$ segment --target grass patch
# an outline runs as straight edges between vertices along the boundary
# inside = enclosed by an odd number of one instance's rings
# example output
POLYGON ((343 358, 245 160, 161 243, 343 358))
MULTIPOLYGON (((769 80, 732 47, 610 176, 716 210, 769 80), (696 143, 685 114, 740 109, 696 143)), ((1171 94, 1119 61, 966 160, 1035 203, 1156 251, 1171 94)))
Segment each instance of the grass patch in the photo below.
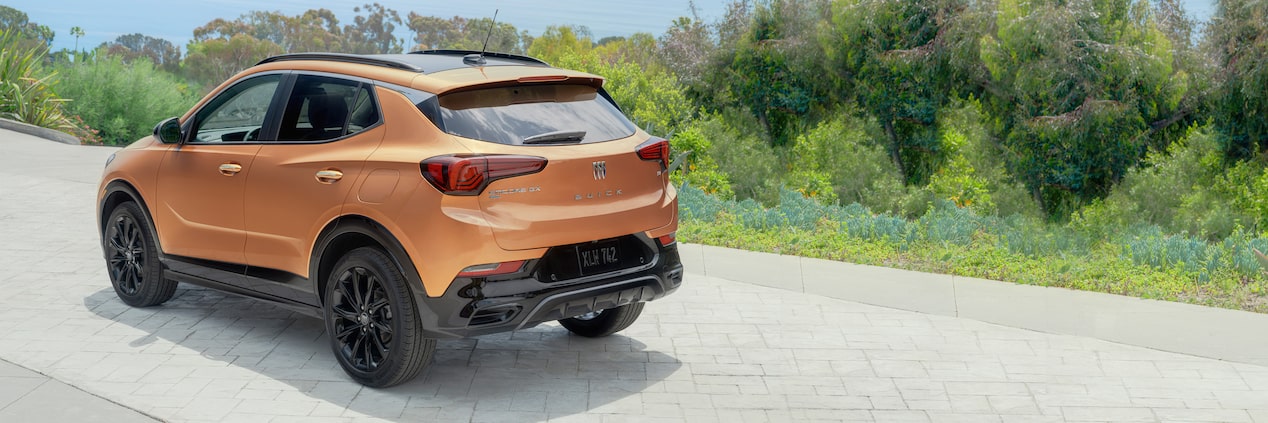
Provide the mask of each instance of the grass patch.
POLYGON ((843 207, 822 205, 785 189, 778 205, 767 209, 750 200, 738 202, 718 199, 688 186, 680 190, 680 240, 686 242, 1004 281, 1034 285, 1060 287, 1268 313, 1268 281, 1250 249, 1268 247, 1268 239, 1252 237, 1240 231, 1217 243, 1181 235, 1167 235, 1155 226, 1142 225, 1128 228, 1087 228, 1074 224, 1058 225, 1019 216, 1004 218, 978 215, 949 203, 937 204, 918 219, 910 220, 888 214, 876 214, 857 204, 843 207))

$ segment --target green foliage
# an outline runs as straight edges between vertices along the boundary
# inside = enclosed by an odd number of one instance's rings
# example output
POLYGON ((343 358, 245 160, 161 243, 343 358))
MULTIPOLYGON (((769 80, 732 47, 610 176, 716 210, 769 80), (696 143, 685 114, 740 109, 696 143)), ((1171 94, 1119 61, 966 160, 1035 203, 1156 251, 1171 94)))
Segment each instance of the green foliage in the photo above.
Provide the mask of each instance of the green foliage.
POLYGON ((746 249, 962 275, 1049 286, 1057 286, 1268 312, 1260 293, 1268 288, 1268 282, 1250 250, 1268 248, 1268 239, 1256 238, 1240 230, 1219 243, 1190 237, 1164 235, 1157 226, 1139 226, 1122 233, 1095 235, 1072 225, 1053 225, 1040 219, 1017 216, 1006 218, 983 216, 944 200, 913 221, 887 213, 874 213, 857 203, 848 206, 822 205, 795 192, 784 190, 777 205, 767 209, 752 201, 725 201, 688 187, 680 191, 680 240, 746 249))
POLYGON ((761 136, 761 126, 750 119, 737 118, 746 112, 733 110, 704 117, 694 125, 701 133, 709 135, 712 146, 707 155, 712 157, 730 182, 733 192, 737 198, 752 199, 765 204, 776 204, 779 194, 779 175, 782 165, 779 157, 774 149, 761 136))
POLYGON ((174 73, 179 71, 180 57, 180 49, 170 42, 164 39, 147 36, 139 33, 120 35, 112 42, 102 44, 98 49, 102 54, 121 57, 125 63, 130 63, 142 57, 147 58, 151 63, 167 72, 174 73))
POLYGON ((0 34, 0 117, 38 126, 70 132, 74 132, 76 125, 64 114, 63 107, 64 99, 53 90, 55 72, 45 70, 40 64, 44 57, 44 46, 26 47, 21 32, 14 30, 2 30, 0 34))
POLYGON ((414 34, 414 49, 420 50, 431 49, 450 49, 479 50, 484 46, 487 38, 487 51, 524 54, 533 38, 526 31, 522 33, 509 23, 499 22, 495 24, 491 18, 466 18, 457 16, 447 19, 434 16, 425 16, 410 11, 406 20, 407 26, 414 34))
POLYGON ((356 7, 353 11, 359 14, 353 18, 353 24, 343 26, 343 33, 346 40, 346 45, 344 51, 356 54, 390 54, 403 52, 403 41, 395 37, 394 32, 403 22, 397 11, 387 8, 377 2, 356 7))
POLYGON ((15 46, 22 50, 41 48, 46 51, 54 38, 54 33, 49 27, 30 21, 28 16, 25 12, 6 6, 0 5, 0 32, 12 33, 19 41, 8 41, 9 46, 15 46))
POLYGON ((675 76, 669 72, 645 67, 619 56, 610 60, 600 56, 598 51, 583 47, 581 51, 557 52, 562 55, 555 59, 555 65, 599 75, 605 78, 605 87, 626 115, 649 131, 668 136, 681 128, 692 116, 693 106, 685 96, 675 76))
MULTIPOLYGON (((993 211, 995 207, 987 186, 987 182, 977 175, 975 170, 963 156, 955 156, 952 160, 934 174, 928 186, 934 195, 948 200, 961 207, 970 207, 987 211, 993 211)), ((954 137, 963 135, 951 131, 947 136, 954 137)))
POLYGON ((215 38, 191 41, 187 48, 187 54, 182 64, 183 73, 190 79, 202 85, 207 91, 238 73, 266 58, 283 53, 282 47, 269 40, 261 40, 245 34, 238 34, 227 38, 215 38))
POLYGON ((734 194, 727 174, 721 171, 717 163, 710 154, 712 147, 712 142, 702 129, 694 125, 676 133, 671 140, 671 150, 675 155, 689 152, 683 167, 683 171, 673 174, 674 182, 680 185, 685 184, 699 189, 708 194, 724 199, 732 199, 734 194))
POLYGON ((1169 233, 1189 234, 1212 240, 1222 239, 1231 235, 1239 228, 1263 227, 1266 222, 1256 218, 1255 205, 1268 191, 1254 189, 1255 182, 1263 172, 1262 166, 1247 161, 1225 171, 1218 134, 1211 130, 1192 128, 1186 137, 1172 144, 1166 152, 1152 152, 1141 167, 1130 170, 1104 201, 1095 201, 1077 213, 1074 220, 1103 232, 1116 230, 1138 223, 1157 225, 1169 233))
POLYGON ((748 35, 740 44, 726 72, 728 88, 738 104, 743 106, 759 120, 775 146, 787 145, 800 130, 800 124, 811 110, 811 105, 819 100, 814 91, 813 80, 807 71, 804 59, 810 51, 810 44, 797 37, 796 31, 802 22, 792 12, 798 2, 777 0, 768 4, 760 2, 756 7, 748 35))
POLYGON ((969 24, 968 3, 963 0, 910 1, 855 0, 833 2, 832 24, 820 35, 820 44, 837 74, 841 98, 850 98, 879 121, 888 139, 884 147, 908 184, 925 185, 949 156, 937 131, 939 110, 953 100, 953 90, 958 84, 952 59, 965 54, 957 51, 962 44, 955 39, 965 37, 961 28, 969 24))
POLYGON ((166 118, 182 114, 192 106, 197 99, 186 85, 172 75, 157 69, 147 59, 141 58, 126 63, 118 56, 99 56, 81 63, 63 66, 59 69, 61 78, 59 89, 61 93, 76 100, 67 104, 68 111, 81 117, 86 124, 97 129, 104 143, 114 145, 124 145, 150 134, 157 123, 166 118))
POLYGON ((584 56, 595 47, 589 29, 583 26, 548 26, 541 36, 535 38, 527 51, 528 55, 555 64, 568 55, 584 56))
POLYGON ((1146 0, 1113 0, 1086 2, 1000 0, 994 30, 981 39, 980 56, 989 74, 984 109, 994 120, 995 131, 1005 144, 1010 170, 1029 190, 1048 215, 1062 218, 1090 200, 1108 194, 1110 186, 1143 157, 1146 144, 1165 145, 1163 130, 1176 124, 1186 112, 1178 110, 1185 93, 1187 76, 1173 68, 1172 44, 1157 24, 1146 0))
POLYGON ((1034 118, 1020 123, 1005 140, 1008 151, 1014 159, 1012 172, 1028 186, 1048 214, 1054 216, 1067 216, 1091 199, 1106 195, 1114 182, 1118 181, 1127 170, 1136 163, 1144 148, 1140 134, 1144 122, 1135 110, 1121 103, 1105 101, 1090 101, 1071 113, 1059 116, 1034 118))
POLYGON ((1268 149, 1268 86, 1268 36, 1268 2, 1253 0, 1221 0, 1209 26, 1208 42, 1214 56, 1219 71, 1214 74, 1219 77, 1218 87, 1213 95, 1214 119, 1215 125, 1223 135, 1224 149, 1228 157, 1238 159, 1249 158, 1268 149))

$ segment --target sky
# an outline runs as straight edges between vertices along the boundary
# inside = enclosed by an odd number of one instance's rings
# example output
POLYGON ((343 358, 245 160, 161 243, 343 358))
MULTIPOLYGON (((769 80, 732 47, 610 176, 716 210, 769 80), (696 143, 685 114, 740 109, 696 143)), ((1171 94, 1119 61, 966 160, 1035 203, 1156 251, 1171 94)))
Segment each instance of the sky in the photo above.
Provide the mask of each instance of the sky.
MULTIPOLYGON (((80 26, 86 35, 77 41, 80 48, 91 48, 124 34, 139 33, 168 40, 184 49, 194 29, 216 18, 233 19, 251 10, 279 10, 288 15, 297 15, 309 9, 324 8, 332 10, 343 24, 350 23, 355 15, 353 8, 374 1, 399 12, 404 20, 409 11, 440 17, 487 17, 499 10, 498 21, 509 23, 534 35, 541 34, 549 24, 578 24, 588 26, 597 40, 607 36, 627 36, 636 32, 663 33, 674 18, 691 14, 687 0, 627 0, 618 2, 585 0, 490 0, 480 1, 328 0, 319 2, 295 0, 200 0, 181 2, 163 0, 0 0, 1 4, 26 12, 31 20, 49 27, 56 33, 52 50, 76 48, 76 39, 68 34, 71 27, 80 26)), ((729 0, 696 0, 695 4, 700 15, 707 23, 723 16, 729 0)), ((1187 11, 1203 22, 1214 12, 1214 0, 1182 0, 1187 11)), ((407 49, 412 43, 407 28, 398 28, 397 37, 407 38, 407 49)))

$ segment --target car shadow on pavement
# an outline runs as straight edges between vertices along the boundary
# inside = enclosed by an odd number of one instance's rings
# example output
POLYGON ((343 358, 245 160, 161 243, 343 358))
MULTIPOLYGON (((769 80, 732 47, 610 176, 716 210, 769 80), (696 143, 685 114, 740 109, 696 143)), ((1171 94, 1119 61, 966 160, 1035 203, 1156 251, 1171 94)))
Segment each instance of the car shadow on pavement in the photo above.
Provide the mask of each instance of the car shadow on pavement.
MULTIPOLYGON (((145 333, 127 342, 130 349, 160 362, 137 382, 171 385, 168 394, 189 395, 191 404, 214 399, 223 410, 180 411, 158 417, 170 420, 231 417, 240 413, 342 417, 368 416, 391 419, 534 421, 589 412, 602 413, 643 414, 640 392, 666 392, 665 384, 676 378, 689 377, 679 360, 620 334, 598 339, 575 336, 553 322, 522 331, 455 340, 440 340, 432 364, 411 382, 385 389, 365 388, 348 378, 335 361, 322 321, 270 304, 198 287, 181 285, 174 298, 161 306, 141 309, 125 306, 109 287, 84 298, 84 305, 99 316, 145 333)), ((107 396, 144 401, 148 398, 123 391, 107 396)), ((654 316, 644 315, 642 325, 655 326, 654 316)), ((120 326, 114 333, 136 333, 120 326)), ((627 330, 636 334, 640 323, 627 330)))

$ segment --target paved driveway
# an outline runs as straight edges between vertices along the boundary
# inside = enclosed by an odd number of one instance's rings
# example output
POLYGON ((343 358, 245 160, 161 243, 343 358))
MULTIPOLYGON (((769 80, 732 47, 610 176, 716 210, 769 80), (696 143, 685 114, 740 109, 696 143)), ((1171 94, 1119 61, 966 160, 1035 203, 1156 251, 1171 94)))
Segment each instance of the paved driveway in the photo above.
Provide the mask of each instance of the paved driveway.
POLYGON ((92 212, 96 179, 110 149, 62 145, 0 131, 0 273, 0 357, 160 419, 179 421, 340 421, 377 419, 423 421, 807 421, 1268 421, 1268 368, 1156 351, 1087 338, 1039 333, 957 318, 895 310, 690 274, 679 293, 649 305, 642 319, 623 334, 600 340, 573 337, 554 323, 511 334, 441 342, 434 364, 414 382, 386 390, 365 389, 347 379, 333 360, 320 322, 275 307, 199 288, 182 288, 167 305, 148 309, 131 309, 114 298, 99 251, 92 212))

